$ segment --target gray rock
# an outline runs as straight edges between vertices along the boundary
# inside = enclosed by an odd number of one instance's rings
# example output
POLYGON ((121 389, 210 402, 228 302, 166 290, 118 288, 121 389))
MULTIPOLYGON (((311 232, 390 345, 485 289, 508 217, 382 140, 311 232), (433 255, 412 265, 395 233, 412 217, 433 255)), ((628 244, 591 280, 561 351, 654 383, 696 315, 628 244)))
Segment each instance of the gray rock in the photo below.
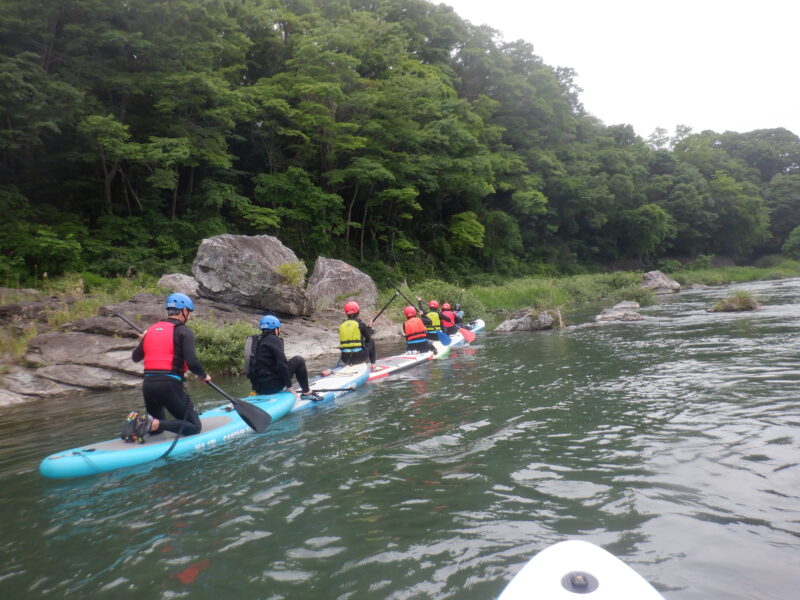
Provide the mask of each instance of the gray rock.
POLYGON ((622 301, 613 306, 611 310, 617 310, 636 309, 640 308, 639 303, 632 301, 622 301))
POLYGON ((195 278, 184 274, 176 273, 163 275, 157 282, 159 286, 172 292, 182 293, 187 295, 192 298, 196 298, 198 294, 198 283, 195 278))
POLYGON ((378 290, 372 279, 360 270, 340 260, 319 257, 316 262, 313 273, 309 281, 307 295, 313 310, 333 309, 341 312, 343 303, 349 300, 355 300, 361 305, 362 316, 375 308, 378 296, 378 290))
POLYGON ((641 321, 646 319, 645 317, 635 312, 628 310, 619 310, 615 307, 611 309, 603 309, 600 314, 595 317, 596 322, 628 321, 641 321))
POLYGON ((30 401, 33 397, 12 392, 8 389, 0 388, 0 408, 30 401))
POLYGON ((136 375, 142 373, 142 363, 132 363, 131 353, 138 343, 136 339, 115 337, 77 332, 50 332, 34 337, 29 343, 25 360, 30 363, 42 366, 72 364, 99 367, 136 375))
POLYGON ((81 388, 63 384, 43 378, 39 377, 33 372, 17 367, 12 367, 9 372, 3 375, 3 386, 8 392, 31 399, 37 397, 41 398, 58 396, 79 391, 81 388))
POLYGON ((111 369, 90 366, 72 364, 52 365, 35 370, 35 375, 60 383, 95 390, 103 390, 136 387, 142 383, 142 376, 135 376, 111 369))
POLYGON ((193 263, 192 271, 198 283, 198 291, 201 296, 217 301, 255 308, 265 312, 275 312, 292 315, 309 315, 309 306, 303 284, 307 269, 294 253, 273 236, 238 236, 226 234, 203 240, 193 263), (291 282, 285 275, 293 270, 299 276, 300 282, 291 282))
POLYGON ((549 311, 544 311, 534 315, 529 314, 518 318, 510 319, 502 323, 493 331, 497 332, 530 331, 552 329, 556 321, 553 316, 549 311))
POLYGON ((650 289, 657 294, 668 294, 680 291, 681 287, 679 283, 673 280, 660 271, 656 270, 645 273, 643 277, 643 281, 641 287, 650 289))

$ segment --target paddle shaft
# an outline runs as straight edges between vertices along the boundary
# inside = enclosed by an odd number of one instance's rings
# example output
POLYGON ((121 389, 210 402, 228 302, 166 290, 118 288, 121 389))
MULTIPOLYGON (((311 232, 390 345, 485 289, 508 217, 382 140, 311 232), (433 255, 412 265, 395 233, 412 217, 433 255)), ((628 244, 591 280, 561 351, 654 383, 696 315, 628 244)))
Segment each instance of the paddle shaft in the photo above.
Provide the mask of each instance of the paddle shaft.
MULTIPOLYGON (((356 387, 346 387, 345 388, 341 388, 319 389, 312 389, 313 392, 324 392, 322 393, 330 392, 350 391, 354 391, 356 387)), ((301 390, 298 390, 298 393, 301 393, 301 390)))
POLYGON ((405 300, 411 305, 416 307, 416 306, 413 301, 409 299, 395 283, 389 278, 387 278, 388 281, 405 300))
POLYGON ((397 297, 399 295, 397 291, 395 293, 389 301, 384 306, 375 317, 372 318, 371 323, 374 323, 397 297))

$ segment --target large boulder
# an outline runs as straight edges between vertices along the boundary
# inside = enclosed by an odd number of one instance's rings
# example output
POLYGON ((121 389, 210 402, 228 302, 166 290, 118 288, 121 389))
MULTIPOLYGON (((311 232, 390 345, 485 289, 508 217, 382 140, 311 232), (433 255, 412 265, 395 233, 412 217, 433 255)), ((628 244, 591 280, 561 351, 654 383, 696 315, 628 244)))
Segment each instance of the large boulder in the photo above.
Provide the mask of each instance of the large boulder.
POLYGON ((303 285, 307 269, 294 253, 273 236, 240 236, 226 234, 202 240, 191 270, 198 283, 199 295, 210 299, 258 309, 263 312, 274 312, 292 315, 309 315, 309 305, 303 285))
POLYGON ((679 283, 665 275, 664 273, 658 270, 647 272, 643 275, 643 280, 641 287, 650 289, 656 294, 668 294, 680 291, 681 287, 679 283))
POLYGON ((328 309, 341 311, 343 303, 349 300, 355 300, 360 304, 363 315, 367 311, 374 309, 378 298, 378 291, 376 285, 370 277, 356 268, 340 260, 319 257, 316 262, 313 273, 310 279, 307 294, 312 310, 318 311, 328 309))
POLYGON ((161 287, 173 293, 182 293, 194 298, 198 295, 198 283, 195 278, 184 274, 174 273, 164 275, 158 280, 157 284, 161 287))

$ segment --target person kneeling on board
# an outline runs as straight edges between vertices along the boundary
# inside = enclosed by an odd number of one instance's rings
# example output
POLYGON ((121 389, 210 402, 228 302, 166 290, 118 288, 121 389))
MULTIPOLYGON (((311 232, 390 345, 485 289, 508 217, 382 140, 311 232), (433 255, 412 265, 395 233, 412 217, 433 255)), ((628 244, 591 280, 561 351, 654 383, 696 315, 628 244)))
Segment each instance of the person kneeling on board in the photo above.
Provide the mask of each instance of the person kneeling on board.
POLYGON ((404 312, 406 320, 403 326, 403 332, 407 342, 406 352, 423 352, 432 351, 435 355, 437 352, 436 347, 429 341, 427 328, 431 325, 431 321, 427 316, 423 316, 422 313, 410 305, 405 307, 404 312))
POLYGON ((360 305, 354 301, 347 301, 344 306, 344 311, 347 318, 338 328, 341 354, 340 364, 351 365, 362 363, 369 359, 371 369, 376 361, 376 352, 371 328, 359 319, 360 305))
POLYGON ((201 433, 202 423, 183 385, 185 373, 190 370, 204 382, 211 382, 211 376, 206 373, 196 354, 194 333, 185 325, 194 309, 193 303, 187 295, 174 293, 166 298, 167 319, 155 323, 140 336, 141 341, 131 355, 134 362, 144 361, 144 380, 142 389, 147 413, 151 420, 149 430, 152 435, 167 431, 189 436, 201 433), (172 420, 165 419, 165 408, 176 419, 172 420))
POLYGON ((443 330, 449 335, 453 335, 458 333, 460 324, 455 313, 452 311, 449 303, 443 303, 440 315, 443 330))
POLYGON ((257 395, 265 395, 274 394, 285 390, 297 395, 292 388, 292 377, 296 378, 301 388, 300 399, 305 400, 318 401, 322 398, 310 390, 308 372, 304 358, 300 356, 295 356, 287 360, 284 350, 284 342, 280 335, 281 324, 278 318, 272 315, 266 315, 259 321, 259 327, 262 332, 259 336, 253 336, 252 346, 247 369, 247 375, 257 395))

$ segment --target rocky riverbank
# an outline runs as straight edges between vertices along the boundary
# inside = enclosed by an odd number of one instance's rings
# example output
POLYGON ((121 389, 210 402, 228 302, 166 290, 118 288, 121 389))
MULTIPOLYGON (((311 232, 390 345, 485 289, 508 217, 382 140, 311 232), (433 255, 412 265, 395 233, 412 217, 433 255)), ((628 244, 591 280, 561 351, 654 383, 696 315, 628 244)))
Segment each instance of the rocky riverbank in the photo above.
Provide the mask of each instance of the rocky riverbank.
MULTIPOLYGON (((203 241, 193 268, 194 277, 173 274, 162 278, 158 283, 166 292, 179 291, 192 295, 196 308, 194 317, 219 324, 246 323, 257 333, 257 324, 262 314, 271 313, 280 317, 287 356, 298 354, 310 358, 336 353, 338 346, 338 326, 342 319, 341 304, 349 298, 361 303, 363 318, 368 319, 376 312, 377 288, 367 275, 339 260, 319 258, 308 285, 305 285, 305 265, 277 239, 269 236, 225 236, 203 241)), ((30 339, 21 364, 4 365, 0 390, 0 406, 32 400, 79 393, 88 390, 107 390, 135 387, 141 383, 142 365, 131 362, 131 353, 138 343, 137 332, 114 314, 122 314, 144 329, 164 316, 164 295, 139 294, 129 300, 101 307, 95 316, 80 319, 46 330, 46 316, 54 301, 48 299, 24 301, 0 306, 0 324, 21 327, 37 322, 40 334, 30 339)), ((399 327, 382 316, 374 325, 376 340, 400 339, 399 327)))

